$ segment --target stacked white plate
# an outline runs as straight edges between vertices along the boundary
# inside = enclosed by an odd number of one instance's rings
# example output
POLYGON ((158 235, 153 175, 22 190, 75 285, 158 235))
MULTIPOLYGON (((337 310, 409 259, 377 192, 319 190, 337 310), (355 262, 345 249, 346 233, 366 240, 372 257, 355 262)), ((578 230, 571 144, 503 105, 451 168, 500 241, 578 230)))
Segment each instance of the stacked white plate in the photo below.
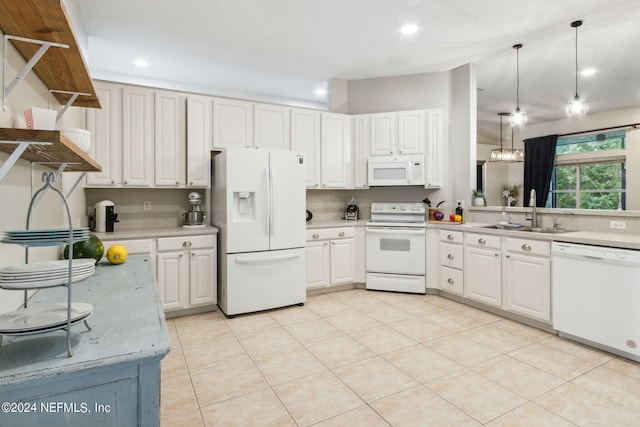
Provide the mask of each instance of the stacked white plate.
MULTIPOLYGON (((48 331, 63 328, 67 323, 67 303, 58 303, 60 304, 37 305, 0 315, 0 334, 24 335, 48 331)), ((91 304, 75 302, 71 304, 71 322, 74 324, 87 319, 93 314, 93 307, 91 304)))
MULTIPOLYGON (((66 243, 69 241, 70 231, 68 228, 56 228, 52 229, 44 229, 24 230, 4 231, 5 237, 1 242, 5 243, 19 244, 27 246, 46 246, 66 243)), ((87 240, 91 234, 89 228, 72 228, 72 234, 74 242, 87 240)))
MULTIPOLYGON (((7 289, 29 289, 56 286, 67 283, 68 279, 69 264, 69 260, 60 260, 56 261, 52 261, 11 266, 0 268, 0 287, 7 289)), ((72 259, 72 282, 76 282, 84 279, 95 273, 95 260, 92 258, 72 259)))

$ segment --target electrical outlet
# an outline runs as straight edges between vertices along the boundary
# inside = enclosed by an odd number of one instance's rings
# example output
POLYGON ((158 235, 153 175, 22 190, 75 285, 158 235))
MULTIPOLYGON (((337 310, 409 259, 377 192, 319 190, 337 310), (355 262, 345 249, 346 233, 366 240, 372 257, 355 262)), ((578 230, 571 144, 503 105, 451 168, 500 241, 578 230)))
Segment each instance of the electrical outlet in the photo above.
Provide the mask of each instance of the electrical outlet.
POLYGON ((151 209, 151 202, 149 201, 144 201, 143 204, 143 210, 146 211, 150 211, 151 209))
POLYGON ((456 202, 456 206, 458 206, 463 209, 464 209, 464 200, 457 200, 456 202))
POLYGON ((610 221, 610 228, 613 229, 617 229, 622 230, 626 229, 626 222, 624 221, 610 221))

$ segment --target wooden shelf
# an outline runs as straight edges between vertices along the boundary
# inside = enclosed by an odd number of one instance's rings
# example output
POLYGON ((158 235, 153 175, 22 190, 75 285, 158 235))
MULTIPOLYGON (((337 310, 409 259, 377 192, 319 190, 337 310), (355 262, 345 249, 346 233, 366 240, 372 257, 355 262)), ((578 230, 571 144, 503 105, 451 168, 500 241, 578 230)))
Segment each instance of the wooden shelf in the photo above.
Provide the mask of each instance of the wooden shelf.
MULTIPOLYGON (((78 97, 72 106, 95 108, 101 108, 91 77, 77 42, 66 13, 65 9, 60 0, 0 0, 0 29, 5 34, 46 41, 67 44, 70 48, 50 48, 34 67, 34 71, 49 89, 88 93, 92 95, 78 97)), ((35 44, 16 41, 11 41, 27 62, 36 53, 40 46, 35 44)), ((63 106, 70 98, 70 94, 58 93, 53 93, 63 106)))
POLYGON ((25 159, 32 162, 47 162, 58 163, 50 166, 55 169, 61 163, 69 163, 64 171, 81 171, 90 172, 101 171, 102 167, 77 146, 63 134, 59 131, 0 128, 0 141, 15 141, 15 144, 11 143, 4 143, 0 144, 0 151, 8 153, 12 153, 18 144, 22 142, 49 142, 52 144, 46 145, 31 145, 22 153, 21 158, 25 159))

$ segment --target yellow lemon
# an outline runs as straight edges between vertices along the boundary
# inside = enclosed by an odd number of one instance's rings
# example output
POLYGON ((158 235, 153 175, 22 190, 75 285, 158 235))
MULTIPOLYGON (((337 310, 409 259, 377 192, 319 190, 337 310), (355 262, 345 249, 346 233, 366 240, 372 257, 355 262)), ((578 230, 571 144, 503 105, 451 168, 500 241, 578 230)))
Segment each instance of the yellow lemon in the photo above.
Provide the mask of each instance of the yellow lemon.
POLYGON ((122 245, 116 244, 110 247, 107 252, 107 258, 110 264, 120 264, 124 263, 128 255, 126 248, 122 245))

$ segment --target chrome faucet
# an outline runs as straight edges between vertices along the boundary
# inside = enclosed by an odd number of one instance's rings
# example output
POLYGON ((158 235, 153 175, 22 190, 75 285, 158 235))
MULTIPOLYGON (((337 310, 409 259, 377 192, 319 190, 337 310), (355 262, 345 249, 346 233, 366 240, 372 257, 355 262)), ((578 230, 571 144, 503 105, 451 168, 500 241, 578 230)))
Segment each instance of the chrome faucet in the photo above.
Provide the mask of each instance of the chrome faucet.
POLYGON ((536 193, 535 189, 531 189, 530 196, 529 205, 532 209, 531 227, 535 229, 536 228, 538 228, 538 222, 536 208, 536 193))

